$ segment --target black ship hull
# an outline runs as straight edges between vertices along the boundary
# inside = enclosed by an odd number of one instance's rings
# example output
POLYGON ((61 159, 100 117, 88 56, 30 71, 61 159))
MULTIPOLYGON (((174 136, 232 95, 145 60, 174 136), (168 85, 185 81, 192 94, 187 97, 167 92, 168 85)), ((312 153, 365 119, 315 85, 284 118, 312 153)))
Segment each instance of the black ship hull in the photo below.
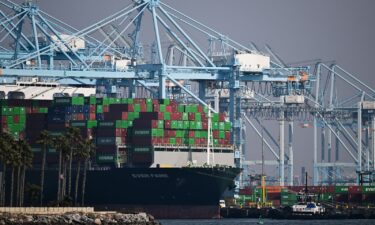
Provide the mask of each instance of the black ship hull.
MULTIPOLYGON (((85 196, 85 206, 93 206, 99 210, 115 210, 129 212, 144 211, 151 214, 157 218, 211 218, 219 216, 219 201, 222 195, 225 191, 234 187, 234 180, 241 170, 237 168, 117 168, 119 169, 101 170, 94 170, 88 171, 85 196)), ((46 175, 44 198, 45 203, 56 201, 57 191, 57 171, 47 170, 46 175)), ((28 177, 28 181, 37 184, 40 178, 40 171, 32 171, 28 177)), ((74 196, 74 190, 75 172, 73 172, 72 179, 73 182, 71 196, 74 196)), ((81 185, 80 183, 78 200, 81 200, 81 185)))

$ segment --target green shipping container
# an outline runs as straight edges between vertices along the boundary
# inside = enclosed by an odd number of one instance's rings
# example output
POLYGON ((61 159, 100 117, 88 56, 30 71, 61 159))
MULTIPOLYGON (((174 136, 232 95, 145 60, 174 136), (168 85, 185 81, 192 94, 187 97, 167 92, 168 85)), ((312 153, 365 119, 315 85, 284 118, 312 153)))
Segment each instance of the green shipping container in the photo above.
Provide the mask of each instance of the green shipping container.
POLYGON ((171 128, 174 129, 178 129, 178 122, 176 121, 171 121, 171 128))
POLYGON ((72 97, 72 105, 84 105, 84 97, 72 97))
POLYGON ((220 130, 219 133, 219 137, 220 139, 224 139, 225 137, 225 131, 220 130))
POLYGON ((367 194, 371 194, 375 193, 375 186, 362 186, 362 193, 367 194))
POLYGON ((182 120, 187 121, 188 119, 188 113, 184 112, 182 115, 182 120))
POLYGON ((184 129, 184 122, 182 121, 177 121, 177 129, 184 129))
MULTIPOLYGON (((171 119, 170 112, 164 112, 164 120, 170 120, 171 119)), ((176 127, 177 127, 177 126, 176 125, 176 127)))
POLYGON ((347 194, 348 192, 348 186, 335 186, 335 193, 342 194, 347 194))
POLYGON ((140 112, 141 110, 141 105, 139 104, 134 104, 134 112, 140 112))
POLYGON ((103 106, 101 105, 97 105, 96 112, 99 113, 103 113, 103 106))
POLYGON ((227 131, 231 130, 231 122, 225 122, 224 121, 225 125, 224 124, 225 128, 223 128, 227 131))
POLYGON ((196 122, 194 121, 190 121, 189 123, 190 129, 194 129, 193 130, 197 129, 196 126, 196 122))
POLYGON ((212 122, 219 122, 219 114, 217 113, 213 113, 212 118, 212 122))
POLYGON ((151 104, 147 104, 146 107, 146 111, 149 112, 153 112, 153 105, 151 104))
POLYGON ((87 123, 87 128, 91 129, 92 128, 97 127, 97 123, 98 124, 96 120, 88 120, 87 123))
POLYGON ((160 107, 159 111, 162 112, 166 112, 166 105, 161 104, 160 107))
POLYGON ((96 97, 92 96, 90 96, 89 99, 89 104, 92 105, 96 105, 97 104, 96 97))
POLYGON ((8 115, 7 118, 7 124, 13 124, 13 120, 14 122, 13 117, 12 115, 8 115))
POLYGON ((184 112, 185 108, 185 106, 183 105, 178 105, 178 109, 177 107, 178 111, 179 112, 184 112))
POLYGON ((109 98, 103 98, 103 105, 109 105, 110 103, 110 102, 109 98))
POLYGON ((185 130, 190 128, 190 125, 189 121, 183 121, 184 125, 183 123, 183 127, 185 130))
POLYGON ((170 144, 175 145, 176 143, 176 138, 170 138, 169 141, 170 144))
POLYGON ((48 108, 42 108, 44 107, 38 109, 39 114, 40 113, 48 113, 48 108))
POLYGON ((223 122, 219 122, 219 130, 225 130, 225 123, 223 122))
POLYGON ((24 115, 20 115, 19 117, 19 121, 21 124, 25 124, 26 120, 26 116, 24 115))

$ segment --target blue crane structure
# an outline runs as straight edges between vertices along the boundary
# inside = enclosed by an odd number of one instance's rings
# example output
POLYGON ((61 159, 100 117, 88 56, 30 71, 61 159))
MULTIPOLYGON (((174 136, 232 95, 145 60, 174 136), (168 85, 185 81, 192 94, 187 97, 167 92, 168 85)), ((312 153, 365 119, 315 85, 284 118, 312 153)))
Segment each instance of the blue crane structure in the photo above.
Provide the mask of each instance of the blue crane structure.
POLYGON ((267 44, 262 52, 253 42, 249 48, 241 44, 183 13, 160 0, 133 0, 117 12, 83 29, 78 30, 43 11, 30 0, 20 5, 8 0, 0 0, 0 71, 1 83, 5 84, 22 77, 37 77, 41 79, 54 79, 65 83, 73 82, 85 85, 94 85, 104 87, 101 94, 116 95, 121 86, 128 97, 139 97, 136 89, 141 88, 154 97, 163 98, 172 97, 177 93, 182 93, 188 96, 180 101, 195 101, 207 106, 215 97, 220 103, 210 110, 228 110, 233 129, 231 138, 235 146, 235 162, 238 167, 242 167, 263 164, 277 167, 279 185, 286 185, 285 172, 288 168, 288 184, 293 185, 293 143, 294 121, 313 122, 314 132, 313 160, 314 168, 314 184, 329 183, 335 178, 342 177, 340 173, 345 168, 352 168, 360 174, 367 171, 370 177, 375 168, 375 129, 374 104, 375 90, 336 64, 329 66, 319 61, 314 65, 288 66, 267 44), (274 160, 243 160, 246 127, 251 127, 261 138, 267 149, 272 153, 274 160), (263 120, 277 121, 279 125, 279 141, 262 125, 263 120), (288 152, 285 151, 285 122, 287 122, 289 133, 288 152), (351 159, 347 162, 340 162, 340 151, 346 152, 351 159), (333 141, 335 142, 335 159, 331 160, 333 141), (258 62, 269 58, 268 66, 258 62), (320 148, 322 158, 317 157, 320 148), (342 88, 345 84, 348 88, 342 88))

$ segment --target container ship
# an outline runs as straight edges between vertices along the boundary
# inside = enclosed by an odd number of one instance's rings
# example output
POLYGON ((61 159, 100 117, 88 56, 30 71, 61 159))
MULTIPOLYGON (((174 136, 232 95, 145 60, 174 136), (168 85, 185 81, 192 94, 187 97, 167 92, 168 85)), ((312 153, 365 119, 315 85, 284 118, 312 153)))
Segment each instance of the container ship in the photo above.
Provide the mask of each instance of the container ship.
MULTIPOLYGON (((95 143, 96 155, 91 160, 87 176, 85 192, 85 204, 100 209, 127 211, 144 211, 158 218, 211 218, 219 215, 219 202, 224 192, 234 188, 234 179, 242 171, 234 166, 234 149, 230 141, 231 135, 231 123, 227 121, 225 113, 212 113, 209 119, 208 108, 201 105, 191 104, 181 104, 169 99, 141 99, 96 97, 82 88, 68 89, 72 93, 66 94, 63 87, 36 83, 18 83, 12 86, 0 86, 3 98, 0 100, 1 126, 2 131, 10 133, 17 139, 25 139, 31 146, 34 154, 33 167, 25 178, 27 183, 39 185, 42 156, 42 146, 38 143, 41 131, 46 130, 52 135, 62 135, 69 126, 78 128, 83 138, 89 138, 95 143), (212 143, 208 151, 207 139, 211 133, 212 143), (79 90, 89 96, 79 95, 79 90), (58 88, 60 95, 55 94, 58 88), (65 97, 74 94, 78 96, 65 97), (208 129, 212 126, 212 133, 208 129)), ((50 146, 47 151, 44 196, 44 203, 56 201, 59 154, 50 146)), ((75 179, 74 171, 71 179, 75 179)))

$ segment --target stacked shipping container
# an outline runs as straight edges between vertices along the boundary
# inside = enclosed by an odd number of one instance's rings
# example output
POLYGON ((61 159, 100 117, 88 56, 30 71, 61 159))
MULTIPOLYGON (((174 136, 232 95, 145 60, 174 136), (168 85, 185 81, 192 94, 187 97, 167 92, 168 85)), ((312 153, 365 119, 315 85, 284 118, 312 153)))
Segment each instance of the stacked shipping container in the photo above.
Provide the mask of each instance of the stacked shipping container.
MULTIPOLYGON (((60 135, 70 126, 79 128, 83 137, 94 139, 97 146, 96 155, 98 164, 112 164, 116 162, 118 154, 125 155, 135 164, 150 164, 153 160, 154 146, 188 146, 192 149, 207 145, 208 129, 208 109, 200 105, 183 105, 169 99, 130 99, 83 97, 59 97, 52 101, 30 100, 1 100, 1 121, 2 129, 10 132, 17 138, 26 138, 36 151, 40 151, 40 147, 37 142, 41 131, 45 129, 49 130, 52 135, 60 135), (126 154, 119 152, 119 146, 126 154)), ((230 147, 231 123, 226 121, 225 114, 212 113, 213 146, 230 147)))

